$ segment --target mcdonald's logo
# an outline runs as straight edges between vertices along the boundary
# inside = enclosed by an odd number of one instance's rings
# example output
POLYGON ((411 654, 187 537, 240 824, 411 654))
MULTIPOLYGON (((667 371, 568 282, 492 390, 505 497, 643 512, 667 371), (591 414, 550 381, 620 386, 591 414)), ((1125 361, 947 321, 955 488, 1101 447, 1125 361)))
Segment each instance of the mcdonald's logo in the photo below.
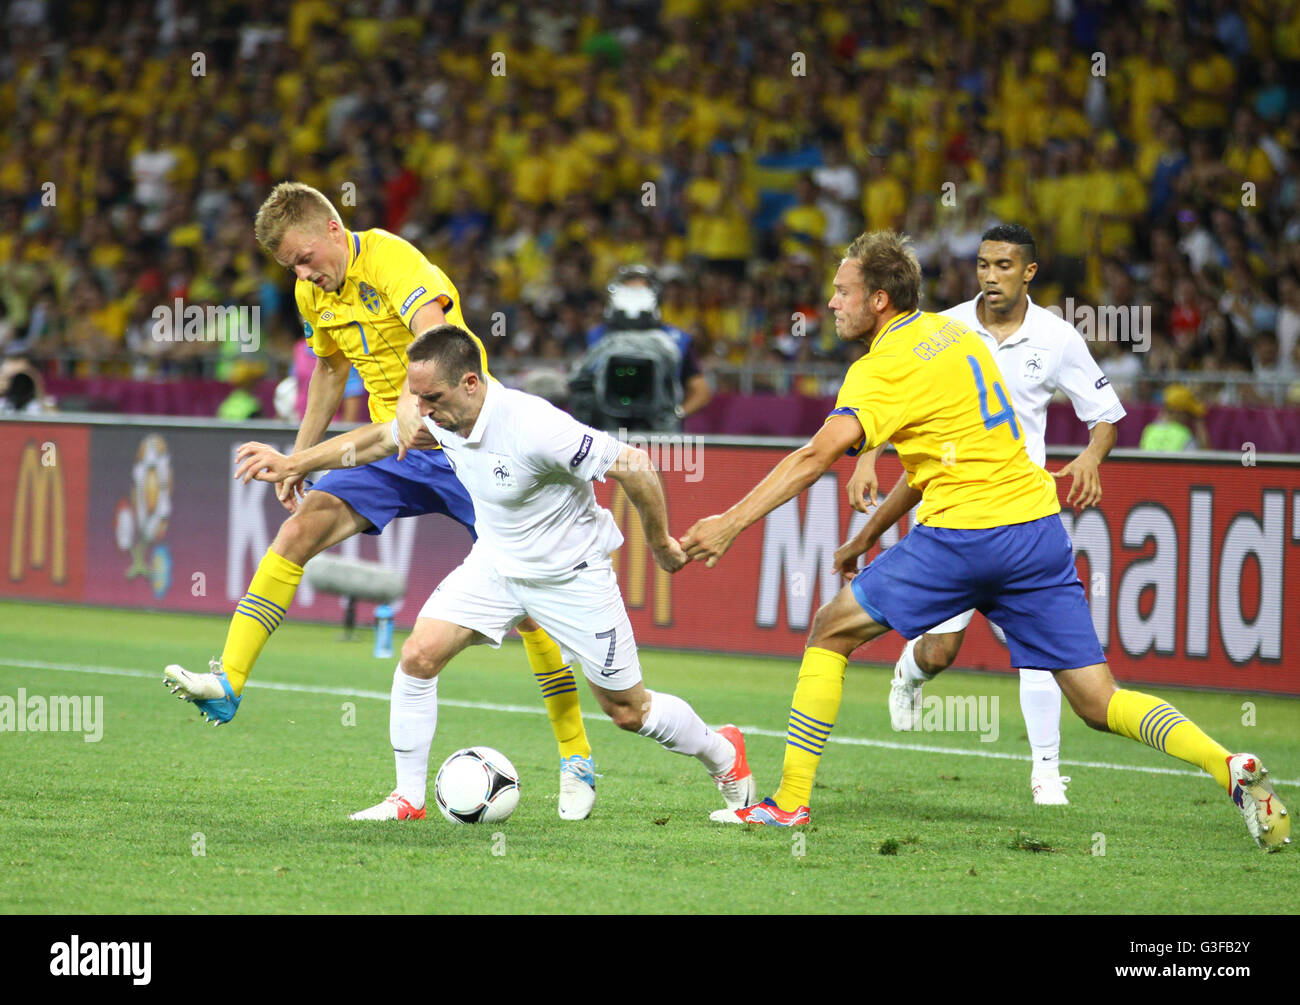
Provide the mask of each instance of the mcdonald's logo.
POLYGON ((643 608, 646 602, 647 566, 654 570, 654 590, 653 623, 658 626, 668 626, 672 624, 671 575, 649 559, 649 551, 640 514, 631 503, 620 484, 615 484, 610 510, 625 539, 624 546, 614 553, 615 569, 626 604, 630 608, 643 608))
POLYGON ((36 442, 29 442, 22 453, 17 477, 11 540, 9 577, 16 582, 22 580, 24 571, 23 544, 29 540, 28 559, 33 570, 46 568, 47 544, 50 552, 50 579, 59 585, 67 581, 66 526, 63 476, 57 464, 44 465, 36 442), (31 533, 27 535, 29 516, 31 533))

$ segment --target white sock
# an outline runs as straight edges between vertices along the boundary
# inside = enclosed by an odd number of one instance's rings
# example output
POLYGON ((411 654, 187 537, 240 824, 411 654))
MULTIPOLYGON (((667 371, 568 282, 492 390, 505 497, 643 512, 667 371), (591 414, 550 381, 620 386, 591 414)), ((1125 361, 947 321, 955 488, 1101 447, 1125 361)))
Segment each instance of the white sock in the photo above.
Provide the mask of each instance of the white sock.
POLYGON ((390 738, 395 754, 397 780, 395 790, 417 808, 425 806, 429 757, 437 722, 437 677, 428 680, 412 677, 405 673, 399 663, 394 675, 390 702, 390 738))
POLYGON ((736 751, 730 741, 708 727, 687 702, 670 694, 646 691, 651 700, 644 723, 637 733, 655 740, 669 751, 698 758, 712 774, 720 774, 730 769, 735 759, 736 751))
POLYGON ((1053 674, 1046 670, 1020 669, 1020 700, 1032 754, 1033 774, 1050 774, 1059 771, 1060 726, 1062 694, 1053 674))
POLYGON ((933 680, 936 675, 922 670, 916 660, 914 651, 921 637, 907 641, 907 643, 897 663, 896 669, 901 670, 904 679, 913 684, 921 684, 933 680))

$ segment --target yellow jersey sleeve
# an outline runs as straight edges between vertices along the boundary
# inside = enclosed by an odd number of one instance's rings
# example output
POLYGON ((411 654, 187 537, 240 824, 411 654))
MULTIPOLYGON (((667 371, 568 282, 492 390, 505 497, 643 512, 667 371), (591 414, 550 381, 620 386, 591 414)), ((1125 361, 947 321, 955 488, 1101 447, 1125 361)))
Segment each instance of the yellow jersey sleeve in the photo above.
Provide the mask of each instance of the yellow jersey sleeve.
POLYGON ((373 258, 369 265, 369 270, 379 291, 384 295, 398 317, 409 329, 413 318, 420 308, 432 302, 437 302, 446 315, 457 305, 458 298, 455 288, 442 270, 428 261, 423 254, 406 240, 383 231, 373 231, 375 238, 368 252, 373 258))
MULTIPOLYGON (((446 322, 455 325, 468 333, 478 346, 485 375, 490 377, 486 348, 480 339, 470 330, 462 312, 456 287, 442 269, 432 263, 416 248, 404 239, 385 231, 376 229, 368 232, 367 251, 371 257, 368 268, 375 285, 390 304, 396 317, 409 331, 412 320, 421 308, 431 302, 437 302, 443 310, 446 322)), ((411 337, 420 334, 411 330, 411 337)), ((407 365, 403 353, 403 368, 407 365)), ((408 337, 402 345, 410 343, 408 337)))
POLYGON ((848 452, 853 455, 887 441, 905 420, 906 412, 905 388, 900 382, 891 378, 888 370, 889 354, 882 352, 879 356, 872 354, 862 357, 852 365, 847 373, 831 415, 843 414, 856 416, 863 430, 863 439, 848 452))

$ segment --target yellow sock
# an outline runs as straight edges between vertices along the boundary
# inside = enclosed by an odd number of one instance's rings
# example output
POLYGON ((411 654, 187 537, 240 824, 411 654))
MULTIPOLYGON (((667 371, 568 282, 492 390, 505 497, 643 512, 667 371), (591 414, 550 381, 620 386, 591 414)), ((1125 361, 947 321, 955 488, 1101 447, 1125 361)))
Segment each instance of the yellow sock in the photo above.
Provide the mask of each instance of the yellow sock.
POLYGON ((260 563, 246 593, 239 602, 231 621, 221 659, 222 665, 234 693, 239 696, 269 636, 281 622, 295 594, 303 574, 303 568, 268 549, 260 563))
POLYGON ((790 811, 809 805, 814 776, 823 750, 835 721, 841 701, 847 660, 845 656, 821 648, 809 647, 804 653, 790 713, 781 784, 773 798, 782 810, 790 811))
POLYGON ((520 630, 529 664, 540 686, 553 732, 558 744, 561 758, 577 755, 589 758, 591 751, 582 720, 576 682, 570 664, 564 663, 560 648, 543 629, 528 632, 520 630))
POLYGON ((1119 690, 1112 695, 1107 711, 1107 723, 1110 731, 1138 741, 1204 769, 1226 790, 1231 789, 1227 761, 1231 754, 1170 705, 1155 697, 1131 690, 1119 690))

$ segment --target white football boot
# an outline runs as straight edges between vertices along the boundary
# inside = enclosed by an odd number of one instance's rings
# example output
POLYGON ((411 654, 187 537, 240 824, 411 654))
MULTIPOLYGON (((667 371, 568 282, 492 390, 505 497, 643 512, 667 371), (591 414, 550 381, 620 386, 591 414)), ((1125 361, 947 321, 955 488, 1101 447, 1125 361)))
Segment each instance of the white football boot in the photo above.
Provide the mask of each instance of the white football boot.
POLYGON ((1287 811, 1275 794, 1267 772, 1257 755, 1241 753, 1230 757, 1228 761, 1230 776, 1230 794, 1233 801, 1242 812, 1249 832, 1259 846, 1269 852, 1275 852, 1290 844, 1291 823, 1287 811))
POLYGON ((394 792, 383 801, 376 805, 349 815, 350 820, 364 821, 419 820, 426 818, 426 810, 423 806, 416 809, 407 799, 394 792))
MULTIPOLYGON (((911 731, 918 727, 920 719, 922 682, 913 682, 908 679, 903 669, 903 657, 896 663, 894 677, 891 683, 889 702, 891 725, 894 731, 911 731)), ((917 639, 908 641, 906 649, 916 645, 917 639)))
POLYGON ((1066 795, 1066 786, 1072 779, 1068 776, 1061 776, 1059 772, 1043 773, 1031 775, 1031 788, 1034 805, 1068 805, 1069 801, 1066 795))
POLYGON ((559 787, 558 814, 561 820, 584 820, 591 814, 596 797, 594 764, 590 756, 584 757, 576 754, 561 760, 559 787))
POLYGON ((729 724, 716 731, 731 743, 735 751, 735 758, 730 768, 723 773, 711 776, 722 795, 727 811, 739 810, 756 803, 756 782, 747 761, 745 741, 742 733, 736 726, 729 724))
POLYGON ((200 715, 208 722, 215 726, 228 722, 235 716, 243 696, 235 696, 219 659, 210 661, 210 673, 191 672, 176 664, 165 666, 163 684, 179 699, 195 703, 200 715))

